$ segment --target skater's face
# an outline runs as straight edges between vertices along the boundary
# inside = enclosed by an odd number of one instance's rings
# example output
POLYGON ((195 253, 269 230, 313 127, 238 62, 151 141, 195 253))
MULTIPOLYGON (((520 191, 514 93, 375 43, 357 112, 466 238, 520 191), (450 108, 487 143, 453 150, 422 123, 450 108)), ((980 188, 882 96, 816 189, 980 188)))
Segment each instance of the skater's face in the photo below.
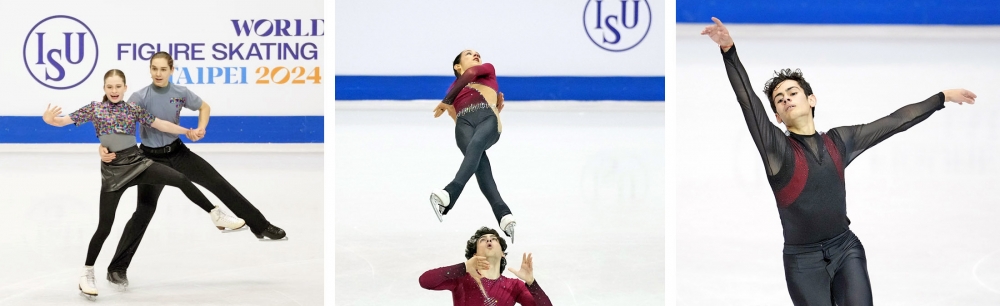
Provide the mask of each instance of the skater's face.
POLYGON ((481 60, 480 56, 478 52, 470 49, 462 51, 459 57, 459 63, 454 65, 453 69, 457 70, 461 74, 470 68, 476 66, 481 65, 481 60))
POLYGON ((169 62, 168 59, 161 57, 154 57, 150 62, 150 68, 151 78, 155 86, 164 87, 168 85, 169 79, 172 74, 173 70, 172 63, 169 62))
POLYGON ((124 81, 122 77, 118 75, 111 75, 105 79, 104 86, 105 95, 111 102, 116 103, 122 101, 123 96, 127 88, 124 81))
POLYGON ((803 116, 812 116, 812 107, 816 107, 816 99, 814 95, 810 95, 807 97, 798 82, 794 80, 785 80, 779 84, 771 94, 775 105, 777 121, 781 123, 793 122, 797 119, 803 116))
POLYGON ((485 234, 478 239, 477 244, 477 255, 489 257, 502 257, 503 253, 502 248, 497 237, 491 234, 485 234))

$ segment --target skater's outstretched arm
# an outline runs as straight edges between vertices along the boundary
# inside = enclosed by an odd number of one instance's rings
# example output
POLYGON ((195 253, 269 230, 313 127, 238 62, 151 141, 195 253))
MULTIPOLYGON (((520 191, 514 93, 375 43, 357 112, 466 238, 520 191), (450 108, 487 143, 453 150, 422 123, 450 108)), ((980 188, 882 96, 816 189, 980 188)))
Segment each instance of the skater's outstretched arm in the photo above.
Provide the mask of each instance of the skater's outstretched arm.
POLYGON ((129 103, 128 106, 139 124, 145 125, 166 133, 170 133, 179 135, 187 133, 189 130, 171 122, 157 118, 148 113, 146 110, 134 103, 129 103))
POLYGON ((420 276, 419 281, 422 288, 432 290, 455 290, 459 283, 459 279, 467 275, 467 274, 464 262, 459 264, 433 269, 425 272, 420 276))
POLYGON ((717 18, 713 17, 714 25, 708 27, 700 34, 708 35, 720 46, 727 74, 747 124, 753 140, 761 156, 766 171, 769 176, 775 176, 781 169, 785 153, 790 148, 782 131, 771 122, 759 97, 754 93, 747 74, 739 58, 733 41, 724 25, 717 18))
POLYGON ((975 102, 976 95, 968 90, 960 89, 953 89, 940 92, 921 102, 910 104, 898 109, 889 115, 867 124, 839 127, 831 130, 831 134, 836 133, 841 139, 845 146, 846 155, 845 166, 866 150, 896 134, 906 130, 928 118, 936 111, 944 108, 944 102, 954 102, 959 104, 975 102))
POLYGON ((522 255, 522 263, 519 271, 509 267, 508 270, 525 282, 526 287, 521 287, 524 289, 516 293, 515 301, 520 304, 526 306, 551 306, 552 304, 547 296, 533 276, 533 265, 532 256, 529 252, 522 255))
MULTIPOLYGON (((50 125, 57 127, 62 127, 71 124, 75 123, 73 119, 69 116, 65 116, 59 117, 61 113, 61 108, 57 106, 53 108, 50 103, 43 114, 43 121, 50 125)), ((82 110, 89 107, 92 111, 93 106, 89 104, 80 110, 82 110)), ((92 118, 93 114, 91 110, 90 115, 92 117, 87 117, 88 121, 92 118)))

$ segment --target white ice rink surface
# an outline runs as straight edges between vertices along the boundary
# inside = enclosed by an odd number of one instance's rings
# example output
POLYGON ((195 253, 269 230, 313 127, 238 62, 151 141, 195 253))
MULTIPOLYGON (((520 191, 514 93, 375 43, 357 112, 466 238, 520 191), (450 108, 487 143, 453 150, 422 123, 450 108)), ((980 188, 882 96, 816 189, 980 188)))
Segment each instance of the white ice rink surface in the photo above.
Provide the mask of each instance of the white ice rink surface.
MULTIPOLYGON (((78 145, 0 146, 0 208, 0 305, 321 305, 323 301, 323 145, 250 145, 188 144, 192 149, 208 161, 274 224, 287 230, 289 241, 259 242, 249 230, 222 234, 216 230, 206 213, 185 198, 179 189, 168 187, 164 189, 154 216, 128 272, 131 287, 128 292, 117 292, 105 278, 107 267, 126 223, 136 208, 136 187, 126 191, 119 204, 114 225, 94 266, 99 293, 96 304, 80 296, 77 287, 90 239, 97 227, 100 178, 96 144, 78 145)), ((213 203, 222 205, 214 195, 201 188, 213 203)))
MULTIPOLYGON (((996 156, 1000 145, 1000 60, 993 51, 1000 48, 1000 28, 950 27, 836 27, 728 25, 757 95, 768 102, 762 92, 765 81, 780 68, 801 68, 817 95, 816 120, 818 130, 873 121, 907 104, 918 102, 944 89, 967 88, 979 96, 975 106, 950 103, 922 123, 879 144, 856 159, 846 170, 848 214, 852 229, 865 246, 875 305, 999 305, 1000 301, 1000 159, 996 156)), ((677 27, 678 121, 678 168, 677 231, 678 305, 791 305, 784 279, 781 253, 783 241, 776 205, 765 176, 763 166, 726 75, 719 48, 708 37, 698 35, 705 25, 677 27)))
MULTIPOLYGON (((555 305, 664 305, 664 103, 619 103, 593 102, 582 105, 508 102, 501 116, 504 130, 498 142, 487 152, 499 190, 518 221, 514 243, 508 245, 508 266, 519 268, 523 252, 533 252, 535 276, 555 305)), ((454 123, 446 115, 434 120, 431 110, 437 102, 338 102, 336 113, 336 305, 451 305, 451 292, 424 290, 417 281, 424 271, 464 262, 465 241, 482 225, 498 230, 498 223, 473 177, 466 186, 455 208, 439 223, 427 199, 432 190, 443 188, 455 175, 462 158, 454 139, 454 123)), ((508 270, 503 274, 516 279, 508 270)))

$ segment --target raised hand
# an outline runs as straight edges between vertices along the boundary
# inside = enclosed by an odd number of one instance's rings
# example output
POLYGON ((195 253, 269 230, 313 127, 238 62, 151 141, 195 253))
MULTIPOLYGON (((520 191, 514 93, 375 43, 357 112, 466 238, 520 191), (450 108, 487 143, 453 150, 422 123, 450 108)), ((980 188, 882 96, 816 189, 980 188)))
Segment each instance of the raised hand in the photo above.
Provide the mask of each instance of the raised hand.
POLYGON ((715 24, 706 27, 701 33, 701 35, 707 35, 715 42, 721 47, 727 50, 734 44, 733 39, 731 38, 728 30, 718 18, 712 16, 712 19, 715 24))
POLYGON ((57 106, 52 108, 51 104, 48 104, 46 110, 43 114, 43 121, 47 123, 52 123, 55 118, 61 114, 61 108, 57 106))
POLYGON ((532 257, 531 253, 524 253, 522 256, 522 261, 521 265, 520 270, 514 270, 510 267, 508 267, 508 270, 519 278, 523 280, 526 284, 530 286, 534 281, 533 272, 533 268, 532 257))
POLYGON ((490 264, 485 256, 474 255, 466 261, 466 271, 477 281, 483 277, 479 271, 486 271, 490 269, 490 264))
POLYGON ((964 89, 951 89, 942 91, 944 93, 946 102, 952 102, 960 104, 960 105, 964 103, 974 104, 977 97, 975 94, 968 90, 964 89))

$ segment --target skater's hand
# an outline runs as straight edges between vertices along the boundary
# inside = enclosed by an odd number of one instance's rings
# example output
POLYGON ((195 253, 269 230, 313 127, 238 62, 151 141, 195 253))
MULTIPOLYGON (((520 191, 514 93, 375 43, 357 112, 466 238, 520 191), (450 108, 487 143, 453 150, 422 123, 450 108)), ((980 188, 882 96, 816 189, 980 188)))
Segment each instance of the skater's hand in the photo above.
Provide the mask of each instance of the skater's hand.
POLYGON ((533 283, 534 279, 533 274, 533 268, 532 257, 531 253, 524 253, 522 256, 522 262, 520 270, 516 271, 512 268, 508 266, 508 270, 519 278, 523 280, 529 286, 533 283))
POLYGON ((205 133, 206 133, 204 129, 190 129, 185 133, 188 139, 192 140, 192 141, 196 142, 204 138, 205 133))
POLYGON ((61 114, 61 107, 56 106, 52 107, 50 103, 47 107, 46 110, 43 114, 43 121, 47 123, 52 124, 55 120, 55 118, 61 114))
POLYGON ((729 50, 734 44, 733 40, 730 35, 728 30, 717 17, 712 17, 712 19, 715 24, 707 27, 701 32, 701 35, 707 35, 722 48, 724 52, 729 50))
POLYGON ((108 148, 101 145, 99 145, 99 154, 103 163, 108 163, 115 159, 116 155, 115 153, 111 152, 109 152, 108 148))
POLYGON ((479 271, 486 271, 490 269, 490 264, 485 256, 475 255, 465 262, 466 267, 466 271, 477 281, 483 277, 479 271))
POLYGON ((504 105, 503 102, 503 93, 501 92, 498 93, 497 107, 497 111, 500 112, 502 111, 504 105))
POLYGON ((942 91, 944 93, 946 102, 954 102, 960 105, 964 103, 974 104, 977 97, 975 94, 970 91, 963 89, 951 89, 942 91))
POLYGON ((434 112, 434 118, 437 118, 442 114, 448 109, 449 105, 446 104, 442 102, 435 107, 434 112))

